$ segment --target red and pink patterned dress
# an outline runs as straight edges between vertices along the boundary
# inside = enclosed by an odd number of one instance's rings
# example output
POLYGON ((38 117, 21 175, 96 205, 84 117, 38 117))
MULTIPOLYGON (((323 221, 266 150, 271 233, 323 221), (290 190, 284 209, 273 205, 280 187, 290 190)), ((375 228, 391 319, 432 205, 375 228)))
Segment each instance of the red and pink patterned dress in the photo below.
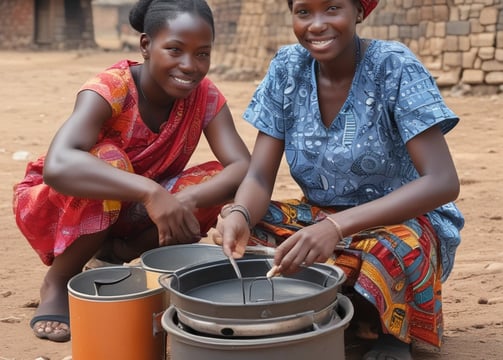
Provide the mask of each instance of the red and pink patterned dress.
MULTIPOLYGON (((80 89, 94 91, 103 97, 111 106, 112 116, 103 125, 96 144, 89 152, 118 168, 150 178, 161 183, 169 182, 170 191, 175 192, 188 185, 199 183, 218 173, 223 167, 216 161, 185 169, 200 139, 203 129, 216 115, 225 103, 226 99, 211 81, 205 78, 187 98, 176 100, 168 119, 161 127, 158 133, 152 132, 143 122, 138 107, 138 93, 129 67, 138 65, 138 63, 126 60, 122 60, 86 82, 80 89)), ((140 227, 145 227, 149 220, 142 216, 138 219, 130 217, 136 213, 129 210, 133 204, 118 201, 85 199, 60 194, 43 182, 43 170, 45 155, 35 161, 28 163, 24 179, 14 186, 13 209, 18 227, 45 264, 51 265, 54 257, 59 255, 80 236, 98 232, 108 228, 117 223, 129 224, 129 227, 117 226, 113 229, 115 234, 131 230, 136 224, 140 227)), ((200 221, 203 234, 215 223, 221 206, 207 209, 198 209, 196 216, 200 221)))

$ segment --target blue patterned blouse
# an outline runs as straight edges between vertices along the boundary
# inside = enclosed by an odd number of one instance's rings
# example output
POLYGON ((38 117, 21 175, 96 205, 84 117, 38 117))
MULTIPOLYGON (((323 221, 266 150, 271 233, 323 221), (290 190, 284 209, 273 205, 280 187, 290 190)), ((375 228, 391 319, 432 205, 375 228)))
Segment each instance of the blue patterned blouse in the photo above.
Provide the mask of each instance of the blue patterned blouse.
MULTIPOLYGON (((446 105, 432 76, 411 51, 401 43, 389 41, 372 40, 357 68, 349 94, 339 113, 328 128, 322 122, 318 101, 315 71, 316 62, 305 48, 297 44, 282 47, 275 56, 265 77, 257 89, 243 117, 260 131, 285 142, 285 155, 293 177, 310 203, 322 206, 353 206, 377 199, 419 177, 405 147, 407 141, 429 128, 438 124, 445 134, 460 120, 446 105)), ((460 241, 460 231, 464 224, 463 216, 453 203, 449 203, 427 214, 440 238, 443 257, 443 274, 445 279, 452 268, 455 251, 460 241)))

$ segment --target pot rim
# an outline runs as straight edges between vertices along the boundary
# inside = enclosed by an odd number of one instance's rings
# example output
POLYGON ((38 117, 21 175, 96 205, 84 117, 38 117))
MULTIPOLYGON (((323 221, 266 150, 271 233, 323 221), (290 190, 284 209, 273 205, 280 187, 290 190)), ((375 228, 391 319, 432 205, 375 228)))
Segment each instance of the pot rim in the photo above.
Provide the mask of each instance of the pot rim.
POLYGON ((204 249, 212 251, 221 256, 215 256, 215 260, 217 259, 222 260, 226 258, 222 251, 220 246, 215 244, 197 243, 192 243, 190 244, 179 244, 163 247, 156 248, 148 250, 141 254, 140 259, 140 264, 143 269, 154 272, 163 274, 166 273, 172 273, 186 267, 208 262, 208 259, 201 259, 179 267, 170 269, 157 266, 151 262, 153 256, 158 256, 160 257, 170 255, 170 254, 179 250, 187 250, 191 252, 195 249, 201 250, 204 249))
MULTIPOLYGON (((340 287, 346 278, 345 273, 338 267, 326 264, 320 264, 304 268, 305 271, 315 272, 321 276, 329 277, 337 274, 337 280, 328 287, 324 287, 316 293, 289 299, 243 303, 231 303, 217 302, 188 295, 177 289, 179 281, 183 281, 183 276, 194 275, 198 272, 211 269, 216 273, 215 269, 228 266, 232 269, 228 260, 221 260, 187 267, 176 271, 172 274, 164 274, 159 277, 159 283, 169 291, 171 304, 181 310, 203 316, 236 319, 265 319, 273 317, 280 317, 308 311, 320 311, 325 308, 336 299, 340 287)), ((272 262, 271 258, 258 258, 254 259, 237 259, 238 264, 249 262, 267 262, 270 268, 272 262)))
POLYGON ((165 293, 167 290, 161 287, 157 288, 148 288, 146 281, 146 275, 144 270, 136 266, 119 265, 92 269, 89 269, 74 276, 67 282, 67 289, 69 296, 90 301, 103 302, 117 302, 135 300, 159 294, 165 293), (117 278, 117 281, 113 280, 108 284, 105 283, 101 285, 112 285, 120 283, 130 276, 135 277, 141 286, 137 285, 134 290, 129 289, 128 292, 122 292, 118 294, 109 295, 105 294, 99 294, 95 286, 100 285, 101 278, 100 275, 106 275, 117 271, 129 272, 129 276, 122 278, 117 278), (94 289, 90 288, 92 283, 95 287, 94 289), (93 294, 90 290, 94 290, 93 294))

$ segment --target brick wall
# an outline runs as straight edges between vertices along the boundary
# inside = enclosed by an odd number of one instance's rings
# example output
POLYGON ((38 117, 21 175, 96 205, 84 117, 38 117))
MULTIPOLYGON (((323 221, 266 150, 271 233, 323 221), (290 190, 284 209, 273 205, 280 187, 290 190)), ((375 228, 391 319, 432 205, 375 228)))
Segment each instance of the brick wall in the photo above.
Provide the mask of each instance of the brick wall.
POLYGON ((279 46, 296 41, 290 27, 290 15, 285 0, 207 0, 214 12, 216 32, 215 48, 212 57, 212 70, 229 79, 241 79, 260 78, 264 75, 270 60, 279 46))
POLYGON ((34 9, 34 0, 2 0, 0 3, 0 14, 1 19, 0 24, 0 47, 15 49, 20 48, 25 48, 31 45, 33 41, 34 25, 33 17, 34 9))
POLYGON ((375 12, 370 15, 361 31, 362 36, 399 40, 409 46, 421 59, 436 78, 440 87, 460 86, 467 90, 473 90, 486 93, 503 91, 503 2, 499 0, 395 0, 393 1, 381 1, 375 12))

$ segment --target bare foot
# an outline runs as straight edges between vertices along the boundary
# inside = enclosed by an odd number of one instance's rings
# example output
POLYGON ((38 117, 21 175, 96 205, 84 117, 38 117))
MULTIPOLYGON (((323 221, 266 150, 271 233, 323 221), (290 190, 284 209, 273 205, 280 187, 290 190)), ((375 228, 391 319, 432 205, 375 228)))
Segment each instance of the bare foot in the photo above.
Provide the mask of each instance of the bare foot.
POLYGON ((411 349, 410 344, 405 343, 401 341, 394 336, 385 334, 381 334, 378 340, 376 340, 370 351, 363 356, 363 360, 412 360, 411 349))
POLYGON ((365 340, 377 340, 379 336, 378 329, 377 331, 376 327, 369 323, 368 322, 358 321, 356 324, 355 335, 357 338, 365 340))
POLYGON ((37 337, 42 339, 46 339, 57 342, 64 342, 69 341, 71 337, 70 332, 69 321, 69 317, 65 315, 40 315, 33 317, 30 323, 34 333, 37 337))

